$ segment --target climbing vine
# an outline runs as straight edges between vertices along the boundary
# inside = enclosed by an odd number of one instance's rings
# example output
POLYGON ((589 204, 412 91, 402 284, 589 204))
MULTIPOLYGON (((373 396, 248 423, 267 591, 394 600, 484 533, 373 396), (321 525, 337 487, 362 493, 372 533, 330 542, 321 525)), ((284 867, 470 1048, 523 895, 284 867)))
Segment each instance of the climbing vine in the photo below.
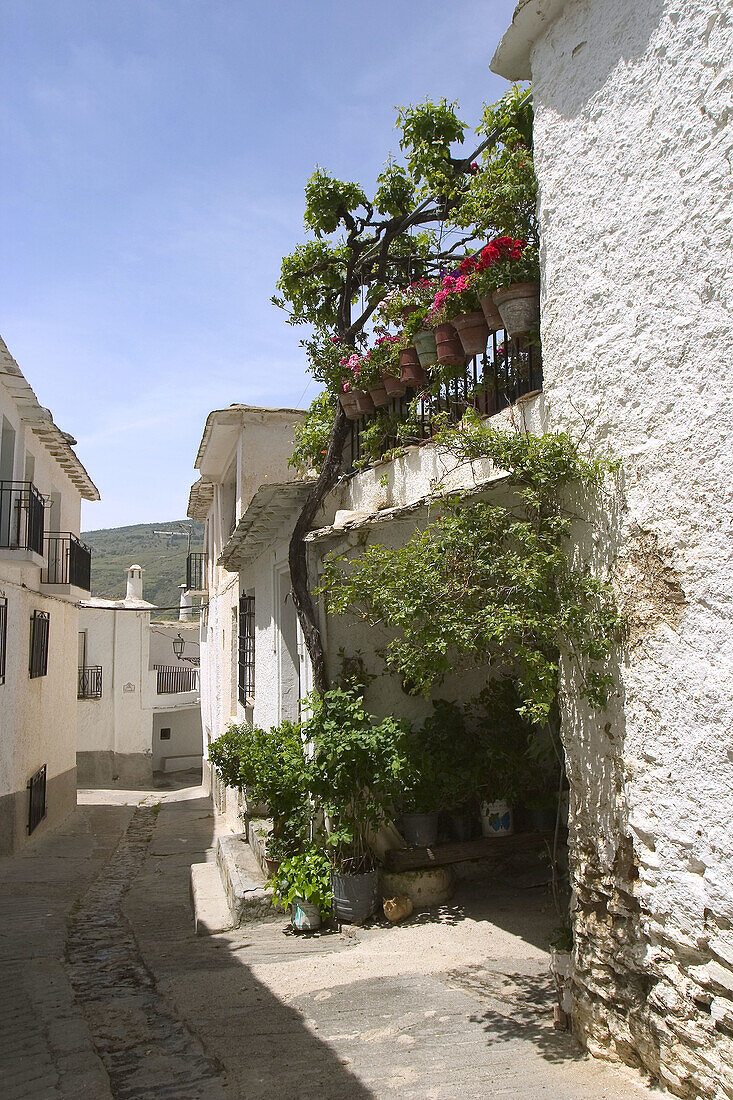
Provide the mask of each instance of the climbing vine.
POLYGON ((331 613, 353 613, 371 625, 386 628, 390 636, 381 653, 389 669, 398 674, 409 691, 427 694, 457 667, 489 663, 495 674, 516 677, 522 715, 534 722, 545 722, 556 697, 560 651, 575 657, 582 676, 583 693, 594 706, 604 706, 613 682, 608 665, 620 620, 610 587, 574 558, 570 548, 571 525, 579 519, 570 502, 581 493, 600 489, 611 463, 581 455, 578 444, 562 432, 543 435, 498 430, 474 417, 459 428, 446 428, 436 437, 436 446, 464 463, 488 458, 506 474, 506 504, 456 498, 433 507, 433 518, 405 544, 394 549, 371 544, 358 556, 332 555, 326 559, 322 585, 331 613))

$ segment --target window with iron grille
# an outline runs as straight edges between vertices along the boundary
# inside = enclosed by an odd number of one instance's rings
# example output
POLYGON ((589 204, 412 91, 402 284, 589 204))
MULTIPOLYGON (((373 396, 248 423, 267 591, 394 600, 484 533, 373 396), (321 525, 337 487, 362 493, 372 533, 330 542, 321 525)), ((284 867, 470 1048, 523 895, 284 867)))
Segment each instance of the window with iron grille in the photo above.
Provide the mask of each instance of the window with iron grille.
POLYGON ((0 596, 0 685, 5 684, 6 666, 6 652, 7 630, 7 598, 0 596))
POLYGON ((47 675, 50 613, 34 611, 31 617, 30 646, 29 655, 29 674, 32 679, 47 675))
POLYGON ((240 703, 246 705, 248 701, 254 698, 255 680, 255 649, 254 612, 255 598, 253 594, 242 595, 239 602, 239 649, 238 672, 238 695, 240 703))

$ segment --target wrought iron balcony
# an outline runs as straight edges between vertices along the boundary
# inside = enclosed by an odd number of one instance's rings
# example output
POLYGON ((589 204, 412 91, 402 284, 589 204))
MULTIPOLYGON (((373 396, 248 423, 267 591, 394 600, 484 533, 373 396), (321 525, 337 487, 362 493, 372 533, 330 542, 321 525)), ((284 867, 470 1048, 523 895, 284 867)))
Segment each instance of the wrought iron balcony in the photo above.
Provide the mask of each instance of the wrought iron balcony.
POLYGON ((172 694, 199 690, 199 669, 195 667, 186 667, 162 665, 154 665, 157 675, 157 694, 172 694))
POLYGON ((187 559, 186 584, 186 590, 205 592, 205 554, 196 552, 198 553, 189 553, 187 559))
POLYGON ((47 556, 47 564, 42 574, 42 582, 47 584, 72 585, 90 592, 91 584, 91 549, 70 532, 51 532, 45 536, 47 556))
MULTIPOLYGON (((380 451, 385 453, 399 446, 418 443, 431 438, 436 418, 441 424, 460 422, 469 407, 484 415, 492 415, 512 405, 522 396, 543 389, 543 375, 540 348, 510 338, 507 333, 500 331, 492 334, 485 354, 468 360, 466 366, 438 386, 432 385, 429 371, 424 390, 419 387, 410 387, 404 396, 392 399, 388 406, 378 409, 378 413, 386 414, 395 426, 401 420, 410 420, 409 433, 400 437, 392 433, 385 437, 380 451), (416 406, 410 409, 411 403, 416 399, 416 406)), ((364 455, 361 434, 374 418, 374 413, 352 421, 345 450, 346 468, 350 470, 361 468, 376 460, 378 455, 364 455)))
POLYGON ((102 697, 102 666, 85 666, 78 669, 78 684, 77 699, 98 699, 102 697))
POLYGON ((0 549, 28 550, 43 555, 44 527, 44 501, 37 488, 30 482, 0 481, 0 549))

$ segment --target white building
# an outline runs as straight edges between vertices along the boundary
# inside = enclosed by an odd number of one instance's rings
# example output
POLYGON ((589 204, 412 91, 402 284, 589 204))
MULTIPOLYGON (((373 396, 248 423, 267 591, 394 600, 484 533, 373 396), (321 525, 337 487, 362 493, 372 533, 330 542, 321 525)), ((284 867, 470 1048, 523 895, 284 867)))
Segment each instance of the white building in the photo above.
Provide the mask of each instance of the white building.
MULTIPOLYGON (((280 664, 293 686, 297 682, 297 646, 294 609, 288 595, 290 586, 286 559, 279 553, 263 560, 262 590, 255 594, 252 584, 241 585, 236 548, 243 539, 265 541, 273 525, 292 526, 304 488, 293 483, 287 464, 294 442, 294 428, 304 415, 301 410, 257 408, 240 404, 209 413, 195 464, 202 477, 191 489, 188 516, 205 522, 203 571, 199 579, 189 578, 192 593, 203 598, 201 620, 202 717, 205 747, 232 723, 245 719, 263 724, 277 721, 282 709, 277 679, 270 664, 270 673, 253 685, 251 678, 255 653, 278 653, 280 664), (279 593, 275 602, 282 615, 273 612, 272 592, 279 593)), ((293 687, 293 706, 297 707, 298 689, 293 687)))
POLYGON ((157 607, 143 599, 142 568, 135 564, 128 569, 126 597, 117 601, 99 598, 86 599, 79 612, 78 711, 77 765, 79 786, 100 787, 113 785, 152 786, 154 771, 166 772, 187 771, 201 766, 202 743, 198 661, 199 657, 198 621, 156 621, 153 617, 157 607))
POLYGON ((548 426, 580 432, 602 449, 608 444, 623 466, 617 510, 597 544, 598 557, 615 559, 621 600, 630 617, 630 644, 620 656, 616 704, 603 721, 581 709, 565 711, 563 724, 572 794, 571 841, 576 889, 576 1029, 594 1053, 645 1066, 678 1096, 710 1099, 733 1096, 733 737, 733 406, 730 387, 733 352, 733 203, 730 196, 733 155, 733 23, 730 6, 709 0, 523 0, 491 66, 509 79, 532 77, 535 113, 535 149, 543 255, 542 339, 548 426))
POLYGON ((99 494, 73 450, 74 439, 55 425, 49 411, 41 406, 7 348, 0 339, 0 854, 20 849, 29 835, 55 826, 76 806, 76 698, 77 600, 89 594, 91 551, 79 540, 81 500, 99 500, 99 494))

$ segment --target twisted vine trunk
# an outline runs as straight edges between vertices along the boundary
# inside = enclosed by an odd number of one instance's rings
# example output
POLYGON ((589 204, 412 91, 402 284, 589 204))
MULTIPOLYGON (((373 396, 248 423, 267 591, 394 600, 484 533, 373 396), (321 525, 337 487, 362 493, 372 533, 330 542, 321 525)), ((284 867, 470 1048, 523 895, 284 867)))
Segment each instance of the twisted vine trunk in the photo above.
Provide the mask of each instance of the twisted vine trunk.
POLYGON ((332 429, 326 457, 318 479, 311 490, 296 522, 289 544, 289 565, 293 598, 306 645, 312 665, 315 689, 321 694, 328 690, 329 682, 322 637, 310 588, 305 538, 321 505, 338 480, 344 447, 348 433, 349 424, 342 407, 339 403, 332 429))

